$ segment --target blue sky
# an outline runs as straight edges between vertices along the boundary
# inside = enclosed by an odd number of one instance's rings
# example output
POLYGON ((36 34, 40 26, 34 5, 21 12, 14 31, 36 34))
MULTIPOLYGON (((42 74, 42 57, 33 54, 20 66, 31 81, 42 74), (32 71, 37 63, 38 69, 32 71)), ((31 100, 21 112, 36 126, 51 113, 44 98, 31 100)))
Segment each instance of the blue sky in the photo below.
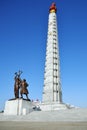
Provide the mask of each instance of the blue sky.
MULTIPOLYGON (((0 109, 3 109, 5 101, 9 99, 14 98, 14 73, 19 70, 24 71, 20 78, 25 78, 29 84, 28 91, 29 89, 29 95, 30 99, 37 99, 42 100, 43 83, 44 75, 45 54, 46 50, 46 43, 47 33, 49 9, 50 6, 53 1, 49 0, 0 0, 0 109)), ((57 8, 58 33, 59 37, 60 62, 61 74, 61 79, 63 95, 63 102, 68 103, 78 106, 83 107, 87 107, 87 51, 87 0, 55 0, 57 8)))

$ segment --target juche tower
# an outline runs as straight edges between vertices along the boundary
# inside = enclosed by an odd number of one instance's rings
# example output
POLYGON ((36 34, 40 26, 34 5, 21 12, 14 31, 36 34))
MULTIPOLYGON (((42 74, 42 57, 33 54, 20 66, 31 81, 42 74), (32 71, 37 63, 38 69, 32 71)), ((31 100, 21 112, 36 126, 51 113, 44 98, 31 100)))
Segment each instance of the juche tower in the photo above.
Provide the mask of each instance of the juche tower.
POLYGON ((46 53, 45 69, 44 76, 44 80, 43 95, 43 103, 51 102, 55 102, 62 103, 62 92, 61 88, 60 73, 60 64, 59 49, 58 37, 57 22, 57 16, 56 18, 57 9, 55 3, 51 3, 53 4, 51 5, 49 11, 48 26, 47 42, 46 53))

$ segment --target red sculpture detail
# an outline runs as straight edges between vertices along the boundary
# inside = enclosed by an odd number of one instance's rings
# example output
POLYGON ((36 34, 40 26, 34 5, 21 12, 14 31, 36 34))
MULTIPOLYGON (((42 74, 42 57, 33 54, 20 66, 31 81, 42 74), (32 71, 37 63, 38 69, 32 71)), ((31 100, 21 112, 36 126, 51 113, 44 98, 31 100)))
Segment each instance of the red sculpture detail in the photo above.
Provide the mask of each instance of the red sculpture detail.
POLYGON ((50 7, 49 11, 51 12, 53 9, 56 13, 57 10, 56 5, 57 4, 53 3, 52 4, 50 7))

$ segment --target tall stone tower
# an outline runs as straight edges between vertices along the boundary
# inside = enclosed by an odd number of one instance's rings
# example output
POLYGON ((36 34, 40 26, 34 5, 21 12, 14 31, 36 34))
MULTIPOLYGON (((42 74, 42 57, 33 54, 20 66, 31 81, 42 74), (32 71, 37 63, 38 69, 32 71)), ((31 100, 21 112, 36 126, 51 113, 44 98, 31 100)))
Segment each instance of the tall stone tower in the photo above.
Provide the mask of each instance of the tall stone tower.
POLYGON ((60 73, 60 64, 59 53, 58 38, 57 22, 56 12, 57 14, 57 9, 55 3, 52 3, 52 4, 49 10, 48 28, 47 40, 46 55, 45 67, 44 78, 43 96, 43 103, 47 103, 47 102, 51 103, 53 102, 62 103, 62 92, 61 88, 60 73))

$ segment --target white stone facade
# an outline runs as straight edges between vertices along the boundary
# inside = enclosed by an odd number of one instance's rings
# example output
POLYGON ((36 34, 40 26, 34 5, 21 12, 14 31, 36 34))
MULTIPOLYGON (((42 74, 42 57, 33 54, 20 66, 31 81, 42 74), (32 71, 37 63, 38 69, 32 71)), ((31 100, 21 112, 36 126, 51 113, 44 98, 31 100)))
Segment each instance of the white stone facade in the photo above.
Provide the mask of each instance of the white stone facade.
POLYGON ((67 105, 63 103, 51 102, 53 103, 43 103, 40 105, 40 109, 43 111, 51 111, 60 110, 61 109, 62 110, 69 109, 71 108, 67 105))
POLYGON ((43 103, 51 102, 55 102, 62 103, 62 92, 61 88, 60 73, 60 68, 59 53, 58 38, 57 23, 56 12, 51 12, 53 13, 49 13, 48 28, 47 40, 46 55, 45 67, 44 78, 43 96, 43 100, 42 98, 43 103))

